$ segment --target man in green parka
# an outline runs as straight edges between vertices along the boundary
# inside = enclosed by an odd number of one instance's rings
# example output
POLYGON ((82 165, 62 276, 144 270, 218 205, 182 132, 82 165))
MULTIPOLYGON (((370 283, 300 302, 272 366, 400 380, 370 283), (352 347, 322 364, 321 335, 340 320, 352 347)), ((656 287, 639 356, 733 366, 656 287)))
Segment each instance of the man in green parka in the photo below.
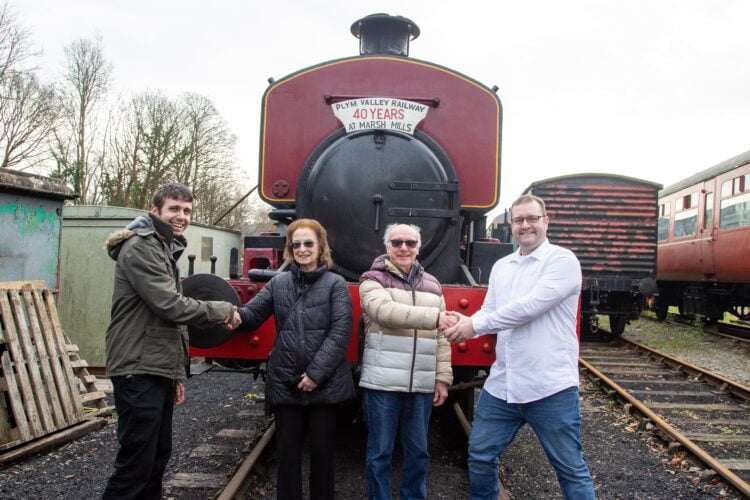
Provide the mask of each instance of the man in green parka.
POLYGON ((173 408, 185 400, 183 383, 189 366, 187 325, 206 327, 222 324, 231 329, 236 326, 236 307, 226 302, 196 300, 183 296, 179 273, 176 262, 188 244, 183 235, 191 220, 193 196, 188 187, 177 183, 162 185, 154 195, 152 207, 147 217, 139 216, 124 229, 114 233, 107 239, 106 248, 111 258, 116 260, 111 320, 106 337, 106 370, 112 381, 118 420, 117 434, 120 447, 103 498, 108 499, 140 498, 161 499, 162 477, 171 453, 173 408))

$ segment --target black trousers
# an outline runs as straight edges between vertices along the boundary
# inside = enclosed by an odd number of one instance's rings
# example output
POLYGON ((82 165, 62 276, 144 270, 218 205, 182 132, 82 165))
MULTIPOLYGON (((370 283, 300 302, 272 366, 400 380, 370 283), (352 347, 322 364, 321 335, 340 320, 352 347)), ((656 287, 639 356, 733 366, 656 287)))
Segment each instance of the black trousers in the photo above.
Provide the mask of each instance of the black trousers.
POLYGON ((315 500, 329 500, 334 498, 334 447, 336 424, 336 405, 315 405, 309 406, 287 405, 273 406, 277 431, 277 498, 281 500, 302 500, 301 472, 303 447, 306 428, 310 441, 310 499, 315 500))
POLYGON ((117 434, 120 447, 114 463, 114 472, 109 479, 103 496, 105 500, 138 499, 160 499, 162 490, 162 478, 172 450, 173 380, 164 377, 145 375, 112 376, 115 405, 118 415, 117 434))

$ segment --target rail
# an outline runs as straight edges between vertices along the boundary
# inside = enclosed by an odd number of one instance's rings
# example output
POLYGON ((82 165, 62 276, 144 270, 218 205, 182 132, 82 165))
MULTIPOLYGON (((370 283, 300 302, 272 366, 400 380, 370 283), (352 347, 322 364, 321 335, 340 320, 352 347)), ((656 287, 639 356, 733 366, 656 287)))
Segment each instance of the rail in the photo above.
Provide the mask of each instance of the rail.
POLYGON ((241 493, 254 466, 276 431, 275 423, 271 422, 270 426, 264 433, 251 452, 245 459, 225 487, 218 496, 218 500, 231 500, 237 498, 241 498, 241 493))
MULTIPOLYGON (((705 450, 655 412, 646 404, 634 396, 614 380, 595 367, 595 363, 590 362, 581 357, 578 362, 589 375, 598 379, 629 405, 629 409, 635 409, 644 419, 653 423, 667 435, 669 439, 680 444, 691 454, 709 467, 745 495, 750 496, 750 484, 733 472, 705 450)), ((742 399, 750 400, 750 388, 719 375, 638 343, 622 339, 621 343, 632 349, 645 353, 655 361, 659 362, 672 369, 673 374, 681 371, 697 380, 703 380, 714 386, 718 386, 720 390, 729 392, 742 399)))

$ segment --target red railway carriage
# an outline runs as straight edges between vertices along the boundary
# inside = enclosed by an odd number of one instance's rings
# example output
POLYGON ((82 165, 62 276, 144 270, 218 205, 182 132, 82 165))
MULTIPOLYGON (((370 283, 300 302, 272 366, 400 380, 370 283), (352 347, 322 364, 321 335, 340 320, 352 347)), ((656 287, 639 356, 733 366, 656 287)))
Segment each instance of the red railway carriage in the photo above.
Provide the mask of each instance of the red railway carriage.
POLYGON ((657 252, 656 236, 657 222, 657 194, 662 185, 646 181, 617 175, 587 173, 550 178, 535 182, 524 191, 538 196, 545 201, 549 218, 548 239, 553 243, 569 249, 575 253, 581 264, 583 277, 581 301, 581 334, 585 336, 587 332, 596 329, 596 314, 609 315, 611 335, 620 336, 629 320, 636 318, 645 305, 645 298, 655 291, 657 252))
MULTIPOLYGON (((245 237, 242 271, 228 282, 239 297, 232 298, 237 303, 249 301, 275 273, 283 270, 282 257, 285 227, 296 218, 315 218, 326 227, 337 271, 349 281, 355 320, 347 357, 352 364, 358 363, 362 336, 358 278, 384 250, 382 233, 388 224, 398 222, 416 224, 422 229, 421 263, 443 283, 447 307, 470 315, 480 307, 486 291, 485 283, 493 262, 509 250, 509 246, 485 241, 485 214, 497 204, 500 185, 501 103, 493 90, 454 70, 408 57, 409 42, 419 35, 419 29, 408 19, 381 14, 366 17, 352 25, 352 33, 360 39, 360 55, 318 64, 271 82, 262 99, 259 186, 260 196, 274 207, 269 216, 278 224, 279 233, 245 237)), ((215 329, 208 331, 191 330, 191 354, 216 359, 227 365, 252 366, 265 361, 276 337, 272 319, 255 331, 234 334, 215 329)), ((494 339, 483 338, 454 346, 453 359, 458 381, 472 376, 474 368, 489 366, 494 359, 494 339)), ((216 297, 215 277, 197 275, 185 281, 186 294, 201 298, 216 297)))
POLYGON ((658 270, 658 285, 657 316, 665 318, 669 306, 676 306, 685 314, 705 316, 709 321, 719 320, 727 310, 744 320, 750 318, 750 150, 667 187, 659 193, 658 270))

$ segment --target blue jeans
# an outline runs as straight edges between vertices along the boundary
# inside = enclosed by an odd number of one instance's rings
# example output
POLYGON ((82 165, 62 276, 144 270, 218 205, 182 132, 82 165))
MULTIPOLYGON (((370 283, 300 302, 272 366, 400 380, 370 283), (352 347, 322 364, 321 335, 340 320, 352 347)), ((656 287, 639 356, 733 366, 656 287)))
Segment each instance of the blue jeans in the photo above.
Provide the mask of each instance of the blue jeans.
POLYGON ((433 394, 394 392, 364 389, 363 406, 368 428, 366 471, 368 498, 379 500, 391 498, 392 454, 397 433, 400 429, 403 457, 400 491, 401 500, 426 499, 426 477, 429 460, 427 445, 427 435, 429 419, 431 414, 433 394))
POLYGON ((550 462, 554 468, 565 499, 595 499, 594 486, 583 457, 580 436, 580 414, 578 389, 574 387, 530 403, 520 404, 510 404, 482 390, 476 409, 474 422, 469 444, 469 465, 471 500, 497 499, 499 492, 498 465, 500 456, 525 423, 529 424, 537 436, 550 462))

